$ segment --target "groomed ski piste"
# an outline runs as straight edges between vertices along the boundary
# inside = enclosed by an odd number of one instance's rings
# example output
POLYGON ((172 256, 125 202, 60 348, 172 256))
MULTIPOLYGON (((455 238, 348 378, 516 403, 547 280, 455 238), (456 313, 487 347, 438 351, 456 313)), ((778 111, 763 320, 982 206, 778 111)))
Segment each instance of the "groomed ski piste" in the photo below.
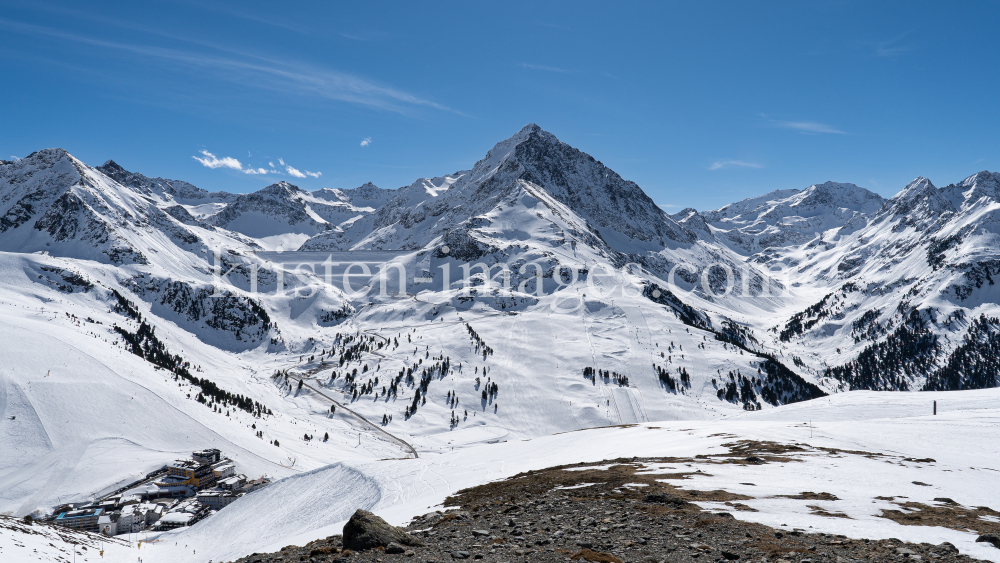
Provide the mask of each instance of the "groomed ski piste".
MULTIPOLYGON (((940 527, 901 525, 880 516, 882 510, 901 510, 898 501, 940 506, 936 498, 948 498, 965 507, 997 506, 1000 496, 996 487, 1000 446, 995 438, 1000 420, 1000 390, 917 393, 852 392, 766 411, 743 413, 709 421, 667 421, 605 427, 528 439, 486 443, 494 435, 485 427, 456 432, 447 448, 436 442, 420 448, 420 458, 361 462, 344 461, 286 478, 243 498, 194 527, 106 545, 103 560, 92 549, 78 556, 79 561, 134 561, 141 556, 143 562, 224 561, 255 552, 266 552, 336 534, 357 507, 371 510, 397 525, 432 510, 442 510, 444 498, 460 489, 511 476, 529 470, 574 463, 637 457, 693 458, 688 462, 664 466, 701 474, 673 485, 696 490, 724 490, 754 497, 743 502, 758 512, 736 511, 720 503, 697 503, 706 509, 731 511, 736 517, 787 530, 822 531, 857 538, 897 538, 905 541, 937 543, 947 541, 973 557, 997 561, 995 547, 975 542, 976 534, 940 527), (730 444, 747 440, 799 445, 801 452, 788 461, 754 465, 699 463, 693 456, 724 453, 730 444), (829 493, 840 500, 790 499, 805 491, 829 493), (817 514, 816 507, 847 517, 832 517, 817 514), (937 401, 938 415, 932 415, 932 401, 937 401)), ((4 530, 0 537, 0 556, 6 561, 56 560, 65 555, 65 545, 53 545, 51 538, 4 530)))

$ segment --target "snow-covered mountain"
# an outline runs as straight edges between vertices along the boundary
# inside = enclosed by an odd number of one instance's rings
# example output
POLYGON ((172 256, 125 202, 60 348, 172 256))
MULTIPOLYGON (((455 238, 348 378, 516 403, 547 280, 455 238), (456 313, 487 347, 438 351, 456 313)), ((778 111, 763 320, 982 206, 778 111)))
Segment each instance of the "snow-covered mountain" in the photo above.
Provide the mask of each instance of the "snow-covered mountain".
POLYGON ((123 186, 97 169, 87 166, 61 149, 45 149, 20 160, 0 165, 0 250, 19 253, 43 252, 75 259, 86 259, 115 264, 148 264, 159 254, 158 261, 185 263, 176 253, 206 253, 208 248, 220 246, 246 248, 254 245, 251 240, 232 233, 186 224, 161 208, 145 192, 146 183, 138 190, 123 186))
POLYGON ((126 171, 112 161, 93 169, 58 148, 0 165, 0 337, 18 348, 0 377, 0 449, 17 447, 20 455, 0 458, 0 510, 23 514, 119 485, 184 451, 210 445, 226 450, 248 472, 292 475, 344 459, 379 459, 428 451, 458 444, 531 437, 584 428, 657 420, 704 419, 773 408, 850 389, 950 389, 997 386, 1000 369, 997 214, 1000 209, 1000 174, 983 172, 941 189, 921 177, 888 201, 856 185, 829 182, 798 190, 780 190, 714 210, 666 214, 634 183, 533 124, 496 145, 467 170, 424 178, 393 191, 368 184, 355 189, 306 191, 282 181, 249 194, 227 194, 126 171), (144 422, 129 425, 105 414, 127 404, 126 417, 144 422), (403 270, 403 282, 384 290, 393 263, 403 270), (350 284, 351 262, 371 270, 350 284), (329 432, 329 444, 303 439, 329 432))
MULTIPOLYGON (((461 246, 463 239, 482 227, 476 219, 497 207, 501 201, 513 202, 522 197, 534 198, 544 191, 543 197, 572 212, 582 220, 579 232, 596 239, 585 243, 610 251, 629 252, 635 244, 651 249, 673 244, 693 242, 694 236, 675 223, 634 183, 626 181, 592 157, 564 143, 534 124, 529 124, 511 138, 497 144, 472 169, 434 178, 423 178, 402 189, 372 217, 356 222, 343 232, 325 233, 303 245, 303 249, 315 250, 338 249, 420 249, 448 240, 461 246)), ((524 239, 527 233, 499 233, 504 240, 524 239)))
POLYGON ((822 342, 841 351, 833 357, 815 350, 805 353, 824 376, 840 381, 845 387, 871 389, 948 389, 997 387, 997 368, 1000 364, 997 311, 1000 294, 994 289, 992 277, 1000 271, 997 220, 998 209, 997 174, 982 171, 957 184, 938 189, 926 178, 918 178, 889 200, 860 228, 839 238, 834 244, 806 245, 783 258, 803 277, 836 289, 782 325, 779 337, 804 352, 822 342))
POLYGON ((229 203, 237 196, 227 192, 209 192, 183 181, 158 178, 151 178, 138 173, 127 171, 111 159, 95 169, 122 185, 147 196, 166 202, 175 202, 188 205, 202 205, 208 203, 229 203))
POLYGON ((755 198, 749 198, 713 211, 700 213, 688 208, 673 217, 683 224, 699 225, 706 224, 711 226, 710 230, 700 227, 704 231, 711 232, 721 242, 742 254, 755 254, 769 248, 797 246, 818 238, 834 237, 864 226, 869 218, 879 210, 885 201, 881 196, 853 184, 827 182, 799 190, 780 190, 755 198))

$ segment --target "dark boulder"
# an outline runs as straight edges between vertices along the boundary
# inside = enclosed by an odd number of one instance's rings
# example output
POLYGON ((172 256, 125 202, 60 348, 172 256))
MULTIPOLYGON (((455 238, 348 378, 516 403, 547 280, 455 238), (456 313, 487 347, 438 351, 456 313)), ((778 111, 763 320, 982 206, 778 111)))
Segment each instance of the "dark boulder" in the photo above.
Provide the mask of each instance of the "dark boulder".
POLYGON ((990 544, 995 547, 1000 548, 1000 535, 990 533, 981 535, 976 539, 976 542, 985 542, 990 544))
POLYGON ((357 551, 387 546, 392 542, 407 546, 422 546, 423 542, 399 528, 389 525, 386 521, 370 512, 358 509, 344 527, 343 532, 343 543, 345 548, 357 551))

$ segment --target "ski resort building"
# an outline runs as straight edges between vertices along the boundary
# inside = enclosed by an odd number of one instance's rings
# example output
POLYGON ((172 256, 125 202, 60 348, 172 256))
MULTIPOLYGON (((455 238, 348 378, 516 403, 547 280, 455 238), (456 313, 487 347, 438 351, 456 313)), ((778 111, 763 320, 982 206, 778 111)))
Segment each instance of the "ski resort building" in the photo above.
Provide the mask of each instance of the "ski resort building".
POLYGON ((117 524, 118 533, 136 532, 146 528, 159 520, 163 513, 163 506, 157 504, 145 503, 127 505, 122 508, 117 524))
POLYGON ((230 460, 224 460, 213 465, 213 472, 215 475, 217 480, 221 480, 226 478, 231 477, 235 474, 235 466, 230 460))
POLYGON ((195 451, 192 454, 192 459, 197 463, 201 465, 211 465, 220 462, 221 458, 221 453, 219 449, 212 448, 203 450, 195 451))
POLYGON ((100 508, 86 508, 63 512, 55 519, 55 523, 64 526, 80 530, 95 532, 99 531, 98 527, 100 518, 104 511, 100 508))
POLYGON ((214 484, 217 478, 213 470, 213 465, 206 463, 201 463, 196 460, 176 460, 168 465, 167 479, 162 480, 162 486, 190 485, 199 489, 209 487, 214 484))
POLYGON ((210 489, 198 493, 196 498, 198 502, 214 510, 218 510, 227 506, 233 502, 243 494, 219 489, 210 489))
POLYGON ((120 514, 115 513, 110 514, 103 514, 99 517, 98 524, 98 529, 99 533, 109 536, 113 536, 118 534, 118 522, 120 514))

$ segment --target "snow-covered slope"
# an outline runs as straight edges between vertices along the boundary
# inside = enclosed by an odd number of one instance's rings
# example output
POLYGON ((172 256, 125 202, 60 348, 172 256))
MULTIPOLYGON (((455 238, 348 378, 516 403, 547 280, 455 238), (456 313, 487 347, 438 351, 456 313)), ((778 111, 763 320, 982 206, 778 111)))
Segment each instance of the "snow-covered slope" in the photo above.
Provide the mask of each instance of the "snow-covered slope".
MULTIPOLYGON (((869 218, 880 209, 885 200, 879 195, 852 184, 828 182, 800 190, 780 190, 755 198, 751 198, 711 211, 701 213, 699 218, 710 226, 717 238, 742 254, 755 254, 771 247, 785 247, 803 244, 819 237, 835 237, 864 226, 869 218)), ((688 209, 674 216, 681 222, 694 224, 699 220, 692 216, 698 212, 688 209)))
POLYGON ((860 389, 960 389, 998 386, 997 373, 1000 358, 998 294, 991 278, 1000 271, 997 218, 1000 201, 996 192, 997 174, 982 171, 957 184, 938 189, 926 178, 917 178, 882 206, 863 227, 832 242, 810 243, 770 257, 792 268, 803 282, 830 287, 829 292, 776 328, 779 338, 833 384, 860 389))
MULTIPOLYGON (((326 470, 363 488, 374 478, 366 462, 612 425, 678 420, 700 425, 749 413, 778 417, 790 404, 850 389, 954 389, 996 387, 1000 364, 1000 323, 993 277, 1000 273, 995 213, 1000 209, 1000 175, 984 172, 940 190, 921 177, 888 201, 852 184, 826 184, 772 193, 713 211, 666 215, 639 187, 533 124, 498 144, 468 170, 422 179, 395 191, 375 187, 307 192, 283 181, 250 194, 211 193, 182 182, 149 178, 109 163, 94 169, 56 148, 0 165, 0 336, 15 350, 0 371, 0 438, 19 455, 0 458, 0 512, 43 513, 59 501, 84 499, 150 470, 189 450, 219 446, 248 474, 301 475, 299 483, 323 482, 326 470), (328 433, 330 442, 304 439, 328 433)), ((346 513, 339 507, 304 529, 293 510, 288 525, 308 535, 326 531, 346 513)), ((258 499, 291 496, 295 481, 286 481, 258 499)), ((600 455, 645 455, 628 441, 623 448, 600 455)), ((279 534, 258 538, 262 549, 277 546, 279 534)), ((218 557, 236 554, 237 535, 218 557)), ((229 514, 259 508, 240 501, 229 514)))
POLYGON ((385 199, 384 191, 370 184, 351 190, 320 190, 312 194, 282 180, 253 193, 236 196, 226 207, 204 220, 212 224, 262 240, 266 248, 291 243, 287 250, 293 250, 311 236, 328 231, 340 232, 376 209, 366 205, 383 203, 385 199), (300 238, 289 238, 288 235, 299 235, 300 238))
POLYGON ((133 189, 125 187, 96 169, 87 166, 61 149, 45 149, 16 162, 0 164, 0 250, 11 252, 39 252, 116 264, 148 264, 154 259, 162 263, 177 260, 176 252, 203 253, 213 246, 248 248, 254 246, 250 240, 223 231, 211 232, 183 222, 158 207, 152 200, 133 189))
POLYGON ((388 249, 414 249, 423 248, 451 234, 458 237, 475 226, 474 218, 496 207, 498 201, 512 199, 529 185, 577 214, 587 227, 588 234, 605 238, 594 243, 620 246, 619 251, 630 251, 626 244, 637 245, 643 249, 662 248, 668 240, 673 244, 693 242, 694 237, 676 224, 634 183, 626 181, 598 161, 560 141, 534 124, 529 124, 511 138, 497 144, 472 169, 441 177, 421 179, 404 188, 368 221, 358 221, 343 233, 327 233, 302 246, 308 250, 365 248, 388 249))
POLYGON ((196 206, 210 204, 225 204, 235 199, 236 195, 226 192, 209 192, 183 181, 160 178, 151 178, 135 172, 128 171, 112 160, 108 160, 102 166, 95 168, 117 182, 142 194, 161 201, 196 206))
POLYGON ((398 526, 426 512, 441 510, 444 499, 461 489, 551 466, 608 460, 668 458, 666 463, 644 462, 646 472, 693 472, 693 477, 671 483, 688 490, 727 491, 750 497, 741 501, 755 511, 736 511, 721 502, 697 502, 704 509, 730 512, 737 518, 759 522, 787 531, 802 529, 861 538, 897 538, 910 542, 952 543, 964 554, 997 561, 996 548, 976 540, 978 533, 927 525, 902 525, 885 517, 882 510, 899 510, 902 502, 940 507, 942 498, 954 500, 956 506, 997 508, 1000 498, 993 484, 1000 451, 992 437, 999 415, 996 390, 953 393, 903 394, 852 393, 787 407, 708 422, 687 421, 600 428, 532 439, 453 447, 444 443, 417 459, 337 464, 284 480, 244 498, 196 526, 163 534, 142 549, 145 562, 173 561, 196 553, 206 559, 229 560, 254 552, 266 552, 336 534, 357 507, 371 510, 398 526), (754 465, 719 460, 737 446, 764 447, 790 447, 783 460, 754 465), (828 494, 828 500, 802 496, 804 490, 828 494), (931 400, 939 401, 939 416, 930 415, 931 400), (819 510, 846 515, 833 519, 819 510))

